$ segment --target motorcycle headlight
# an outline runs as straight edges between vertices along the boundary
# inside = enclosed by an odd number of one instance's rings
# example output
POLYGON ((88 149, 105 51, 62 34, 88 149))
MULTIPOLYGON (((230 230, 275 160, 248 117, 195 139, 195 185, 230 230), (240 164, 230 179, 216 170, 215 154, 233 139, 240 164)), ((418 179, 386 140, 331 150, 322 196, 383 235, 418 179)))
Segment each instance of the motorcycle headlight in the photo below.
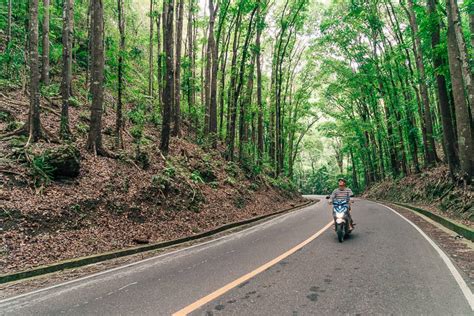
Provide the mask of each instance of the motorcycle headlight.
POLYGON ((344 214, 342 213, 336 213, 336 218, 343 218, 344 216, 344 214))

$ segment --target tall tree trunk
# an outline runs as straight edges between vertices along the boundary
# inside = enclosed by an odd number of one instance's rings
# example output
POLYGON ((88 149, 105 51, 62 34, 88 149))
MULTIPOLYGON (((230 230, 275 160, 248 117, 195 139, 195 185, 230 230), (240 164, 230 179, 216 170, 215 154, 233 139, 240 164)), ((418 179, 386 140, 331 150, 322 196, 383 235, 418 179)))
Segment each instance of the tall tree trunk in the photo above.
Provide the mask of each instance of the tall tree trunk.
POLYGON ((260 2, 257 13, 257 20, 256 43, 256 55, 257 79, 257 104, 258 108, 257 129, 257 150, 258 164, 261 165, 263 161, 264 145, 263 113, 262 88, 262 80, 261 57, 261 38, 262 26, 264 22, 264 19, 261 14, 262 12, 260 2))
POLYGON ((43 0, 43 11, 44 9, 43 18, 43 53, 41 58, 42 62, 41 73, 41 81, 45 86, 49 85, 49 0, 43 0))
POLYGON ((352 181, 353 189, 358 190, 359 186, 357 175, 356 165, 353 153, 353 150, 351 146, 350 148, 350 155, 352 167, 352 181))
MULTIPOLYGON (((206 82, 208 82, 206 75, 207 66, 205 60, 206 62, 207 56, 207 43, 202 43, 201 48, 201 56, 200 79, 200 88, 201 86, 200 93, 200 101, 201 105, 204 109, 205 113, 204 122, 204 133, 207 134, 208 122, 208 96, 206 93, 210 90, 206 86, 206 82)), ((208 31, 204 32, 203 33, 203 39, 206 35, 208 31)))
MULTIPOLYGON (((119 51, 118 66, 118 96, 116 112, 116 127, 115 132, 116 136, 115 145, 118 148, 123 148, 123 141, 122 134, 124 125, 123 120, 123 103, 122 99, 123 93, 123 74, 124 66, 125 44, 125 27, 124 4, 123 0, 117 0, 118 12, 118 22, 120 37, 119 51)), ((158 30, 159 33, 159 27, 158 30)))
POLYGON ((236 24, 234 30, 233 39, 231 67, 231 72, 230 83, 228 89, 227 111, 226 142, 227 146, 226 159, 229 160, 233 160, 234 154, 235 129, 236 111, 237 111, 236 106, 233 101, 234 89, 236 84, 237 78, 237 65, 238 45, 240 37, 240 32, 242 16, 240 5, 237 13, 236 24))
POLYGON ((153 15, 154 17, 153 8, 153 4, 154 0, 150 0, 149 15, 149 72, 148 91, 148 95, 153 99, 154 86, 153 84, 154 80, 153 65, 153 49, 154 45, 153 40, 154 36, 153 31, 154 26, 153 15))
POLYGON ((474 175, 473 165, 474 150, 468 106, 465 99, 462 77, 462 71, 460 61, 460 55, 455 32, 454 24, 450 2, 450 0, 446 0, 446 4, 448 20, 448 55, 452 86, 452 89, 454 97, 456 121, 458 137, 459 158, 460 162, 461 176, 466 182, 471 182, 472 178, 474 175))
POLYGON ((207 84, 209 91, 208 93, 209 97, 208 103, 209 111, 208 109, 209 117, 209 125, 208 129, 211 140, 213 147, 217 146, 217 85, 218 56, 214 33, 214 28, 217 12, 217 7, 215 10, 213 0, 209 0, 209 5, 210 19, 209 23, 207 65, 208 69, 206 71, 206 75, 209 71, 209 83, 207 84))
MULTIPOLYGON (((409 73, 410 75, 405 78, 406 85, 407 87, 412 86, 414 91, 415 97, 420 119, 424 118, 423 117, 421 108, 422 108, 420 95, 419 90, 413 80, 414 76, 414 71, 412 65, 411 58, 408 47, 405 43, 395 11, 391 0, 387 0, 385 2, 390 21, 395 31, 397 41, 400 46, 404 48, 405 55, 408 66, 409 73), (387 5, 387 3, 390 7, 391 11, 387 5)), ((418 151, 418 141, 419 137, 418 130, 416 127, 417 120, 413 111, 407 111, 410 116, 410 120, 413 127, 410 132, 411 140, 410 142, 413 147, 413 151, 417 153, 418 151)), ((421 128, 423 141, 423 145, 427 143, 426 138, 426 130, 425 125, 421 122, 421 128)), ((416 157, 415 166, 415 171, 419 172, 420 170, 418 166, 418 155, 414 153, 414 157, 416 157)), ((424 147, 420 147, 420 149, 423 149, 423 155, 425 156, 424 151, 425 153, 424 147)))
POLYGON ((192 62, 194 49, 193 32, 193 0, 189 0, 188 9, 187 33, 187 57, 189 65, 189 72, 187 75, 187 84, 186 82, 188 88, 187 92, 188 114, 190 115, 194 105, 192 96, 194 87, 194 79, 192 76, 192 62))
MULTIPOLYGON (((257 7, 255 7, 251 14, 245 40, 244 45, 242 49, 242 56, 240 65, 239 76, 233 97, 231 103, 230 132, 227 144, 227 157, 229 157, 229 160, 233 161, 234 157, 235 136, 235 132, 237 113, 237 106, 241 90, 243 83, 245 70, 245 66, 248 53, 248 49, 251 36, 252 35, 253 21, 257 7)), ((238 24, 235 26, 238 27, 238 24)))
POLYGON ((239 160, 242 161, 247 157, 246 149, 248 141, 248 124, 247 120, 248 116, 248 111, 251 110, 252 96, 253 92, 254 72, 255 55, 254 57, 253 55, 251 63, 249 66, 249 71, 245 96, 242 101, 240 105, 240 111, 239 134, 239 160))
POLYGON ((180 105, 181 87, 180 79, 181 73, 181 57, 182 35, 183 18, 184 6, 184 0, 179 0, 176 28, 176 50, 175 71, 174 94, 174 108, 173 115, 174 117, 173 136, 179 136, 180 132, 180 125, 181 109, 180 105))
POLYGON ((474 80, 472 71, 469 63, 469 59, 466 45, 462 29, 461 21, 461 17, 459 11, 457 0, 450 0, 451 8, 452 19, 454 24, 454 29, 457 41, 462 69, 463 80, 466 87, 466 91, 468 98, 471 111, 471 119, 474 119, 474 80))
POLYGON ((474 2, 471 1, 470 5, 468 9, 469 15, 470 37, 471 47, 474 51, 474 2))
POLYGON ((8 8, 7 27, 7 40, 6 45, 8 46, 12 38, 11 33, 12 35, 12 0, 8 0, 8 8))
POLYGON ((436 90, 439 102, 439 106, 441 114, 441 119, 443 131, 443 136, 446 160, 447 160, 451 176, 454 176, 458 163, 456 141, 454 130, 453 122, 450 109, 447 85, 444 74, 441 70, 445 65, 444 61, 436 50, 440 42, 440 18, 437 12, 436 4, 437 0, 428 0, 428 10, 431 16, 432 24, 431 44, 433 49, 433 65, 435 69, 437 88, 436 90))
POLYGON ((163 26, 164 27, 163 34, 166 65, 165 78, 165 85, 163 95, 163 119, 161 135, 160 149, 164 154, 168 153, 169 148, 170 130, 171 114, 173 106, 174 94, 174 37, 173 39, 174 27, 173 19, 174 5, 173 0, 164 0, 164 13, 163 26))
POLYGON ((157 90, 158 98, 158 104, 160 111, 161 115, 162 113, 162 100, 163 88, 162 57, 162 49, 161 28, 161 14, 157 14, 156 20, 157 32, 157 86, 158 92, 157 90))
POLYGON ((39 88, 40 76, 39 65, 38 42, 38 0, 30 0, 29 5, 29 50, 30 72, 30 105, 28 121, 29 138, 27 143, 39 141, 38 140, 42 137, 40 117, 40 92, 39 88))
MULTIPOLYGON (((205 119, 204 132, 207 137, 209 134, 210 110, 210 89, 211 79, 212 57, 212 50, 209 41, 210 36, 212 27, 212 34, 213 32, 214 21, 213 23, 214 14, 209 16, 208 33, 208 38, 206 48, 205 62, 204 79, 204 102, 203 104, 205 108, 205 119)), ((208 1, 211 2, 211 0, 208 1)), ((204 64, 204 59, 203 62, 204 64)))
POLYGON ((91 0, 91 26, 91 76, 90 91, 92 98, 91 111, 90 126, 87 144, 87 149, 95 154, 106 155, 102 142, 102 135, 101 131, 102 123, 103 104, 104 94, 104 15, 103 0, 91 0))
POLYGON ((91 50, 92 36, 92 22, 91 18, 92 14, 91 9, 92 11, 92 0, 88 1, 87 23, 87 35, 88 39, 87 52, 87 68, 85 82, 85 86, 90 88, 89 85, 91 70, 91 54, 92 48, 91 50))
POLYGON ((49 77, 49 51, 50 53, 49 44, 49 28, 50 21, 49 23, 50 17, 49 19, 50 11, 50 0, 43 0, 44 12, 43 18, 42 35, 43 35, 42 42, 42 66, 41 81, 45 86, 49 85, 50 80, 49 77))
POLYGON ((435 163, 437 159, 433 134, 433 125, 431 115, 429 98, 423 61, 423 57, 421 47, 421 40, 418 31, 418 27, 413 6, 413 0, 408 0, 408 10, 410 23, 413 34, 413 39, 414 43, 413 46, 416 59, 416 63, 419 75, 421 95, 424 107, 424 112, 423 119, 426 130, 425 154, 426 164, 431 165, 435 163))
POLYGON ((232 32, 234 19, 229 27, 224 43, 222 46, 221 57, 221 73, 219 89, 219 104, 220 109, 219 130, 219 137, 223 140, 223 133, 224 111, 225 93, 226 71, 228 55, 228 50, 230 43, 230 39, 232 32))
POLYGON ((71 133, 69 123, 69 103, 71 96, 72 72, 72 49, 73 27, 74 27, 73 20, 73 12, 74 0, 65 0, 63 6, 63 19, 62 42, 63 47, 62 58, 63 65, 62 70, 61 92, 62 102, 62 106, 60 128, 60 137, 63 139, 70 139, 71 133))

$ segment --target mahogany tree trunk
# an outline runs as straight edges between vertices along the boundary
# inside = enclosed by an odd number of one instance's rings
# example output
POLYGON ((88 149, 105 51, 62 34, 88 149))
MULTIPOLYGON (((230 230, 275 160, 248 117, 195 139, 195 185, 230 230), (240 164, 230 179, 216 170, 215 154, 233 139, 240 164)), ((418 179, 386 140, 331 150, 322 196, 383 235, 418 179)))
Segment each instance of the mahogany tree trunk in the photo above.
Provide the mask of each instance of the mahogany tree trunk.
POLYGON ((154 48, 153 37, 154 37, 153 30, 154 23, 153 18, 153 4, 154 0, 150 0, 149 13, 149 63, 148 84, 148 94, 152 99, 153 101, 153 89, 154 91, 153 83, 154 79, 153 68, 153 46, 154 48))
POLYGON ((261 9, 260 4, 257 13, 258 18, 257 22, 256 41, 256 65, 257 71, 256 75, 257 83, 257 104, 258 108, 257 129, 257 150, 258 164, 261 165, 263 160, 264 146, 264 142, 263 115, 262 89, 262 81, 261 58, 261 42, 260 44, 263 21, 263 17, 261 15, 261 9))
POLYGON ((42 66, 41 81, 45 86, 49 85, 50 80, 49 75, 49 51, 50 53, 49 44, 49 28, 50 21, 49 23, 50 17, 49 19, 50 11, 50 0, 43 0, 44 12, 43 19, 42 32, 43 36, 42 41, 42 66))
POLYGON ((461 18, 457 2, 457 0, 450 0, 451 7, 451 11, 457 43, 459 51, 459 55, 461 63, 462 69, 463 80, 465 85, 471 111, 471 119, 474 119, 474 80, 472 71, 469 62, 469 58, 461 23, 461 18))
MULTIPOLYGON (((209 109, 209 125, 208 129, 211 140, 213 147, 217 146, 217 97, 216 93, 217 85, 217 72, 218 68, 217 49, 214 33, 214 28, 216 17, 217 11, 214 7, 213 0, 209 0, 209 4, 210 20, 209 24, 208 45, 208 58, 207 65, 210 69, 209 77, 210 83, 208 84, 209 88, 209 99, 208 103, 209 109)), ((209 71, 209 70, 206 70, 206 74, 209 71)))
POLYGON ((60 135, 61 139, 68 139, 71 137, 71 133, 69 123, 69 103, 71 96, 72 72, 72 49, 73 27, 73 7, 74 3, 73 0, 65 0, 63 6, 63 19, 62 42, 63 47, 62 58, 63 65, 62 70, 61 92, 62 102, 60 129, 60 135))
POLYGON ((125 27, 124 4, 123 0, 117 0, 118 12, 118 22, 120 37, 119 53, 118 64, 118 96, 116 114, 116 123, 115 132, 116 136, 115 145, 118 148, 123 148, 123 141, 122 134, 124 125, 123 120, 123 78, 124 66, 125 44, 125 27))
POLYGON ((91 112, 89 135, 87 142, 87 149, 95 154, 103 155, 107 154, 103 147, 101 130, 102 124, 103 103, 104 95, 104 15, 103 0, 91 0, 91 25, 92 29, 91 36, 91 73, 90 92, 92 97, 91 112))
POLYGON ((6 41, 7 46, 8 46, 11 40, 12 26, 12 0, 8 0, 8 9, 7 26, 7 43, 6 41))
POLYGON ((468 106, 465 96, 462 75, 458 45, 455 32, 454 24, 450 2, 450 0, 446 0, 446 4, 448 20, 448 51, 449 65, 455 106, 456 124, 458 136, 459 159, 460 161, 461 176, 466 182, 470 183, 474 174, 473 165, 474 150, 468 106))
POLYGON ((29 50, 30 72, 30 85, 29 89, 30 95, 30 105, 28 121, 28 126, 29 136, 28 143, 38 141, 42 136, 40 118, 40 91, 39 87, 40 77, 39 65, 38 42, 38 0, 30 0, 29 5, 29 50))
POLYGON ((431 16, 433 22, 432 25, 433 27, 432 32, 431 43, 433 50, 433 65, 435 69, 440 70, 435 72, 436 74, 437 93, 441 115, 441 119, 443 130, 443 137, 446 160, 447 160, 451 175, 454 176, 458 163, 456 141, 454 130, 453 122, 450 109, 447 85, 445 77, 441 69, 445 67, 445 63, 438 52, 434 49, 438 47, 440 40, 440 18, 437 11, 436 4, 437 0, 428 0, 428 10, 431 16))
POLYGON ((423 61, 423 57, 421 47, 421 39, 418 33, 418 26, 415 15, 413 4, 413 0, 408 0, 408 10, 410 23, 413 34, 414 45, 413 45, 420 82, 419 82, 424 109, 423 117, 424 125, 426 129, 426 141, 424 141, 425 151, 425 156, 426 164, 429 165, 436 163, 437 158, 433 134, 433 126, 430 108, 430 104, 424 66, 423 61))
POLYGON ((165 84, 163 94, 163 119, 161 135, 160 150, 167 155, 169 148, 171 114, 173 106, 174 94, 174 38, 173 40, 174 26, 173 19, 174 5, 173 0, 164 0, 164 11, 163 28, 164 50, 166 67, 165 74, 165 84))
POLYGON ((180 79, 181 73, 181 58, 182 36, 183 19, 184 7, 184 0, 179 0, 178 11, 176 25, 176 51, 175 70, 174 93, 174 102, 173 119, 174 123, 172 135, 176 137, 180 135, 180 125, 181 109, 180 105, 181 87, 180 79))

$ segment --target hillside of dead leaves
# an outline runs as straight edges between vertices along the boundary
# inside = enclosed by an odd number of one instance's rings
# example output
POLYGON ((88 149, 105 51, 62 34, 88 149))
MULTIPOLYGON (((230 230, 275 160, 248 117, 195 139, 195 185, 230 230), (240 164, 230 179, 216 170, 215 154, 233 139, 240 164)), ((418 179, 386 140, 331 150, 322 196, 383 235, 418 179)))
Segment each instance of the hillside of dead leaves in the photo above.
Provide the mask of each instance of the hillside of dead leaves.
MULTIPOLYGON (((135 246, 144 243, 150 243, 173 239, 198 233, 234 221, 272 212, 293 206, 304 201, 299 194, 285 187, 284 182, 278 182, 260 173, 256 175, 243 169, 236 163, 227 162, 222 156, 223 148, 212 150, 195 144, 195 135, 187 129, 182 137, 173 139, 170 145, 171 152, 166 158, 159 153, 159 127, 146 125, 144 132, 147 142, 138 147, 130 133, 124 133, 124 150, 116 151, 118 159, 96 157, 85 151, 89 113, 86 100, 82 99, 75 106, 70 108, 70 125, 75 138, 74 144, 80 151, 80 171, 78 176, 44 181, 31 167, 31 157, 40 157, 46 150, 61 145, 53 141, 59 129, 60 100, 43 98, 42 103, 42 126, 51 135, 50 142, 43 141, 25 148, 26 138, 21 135, 0 139, 0 219, 1 225, 0 274, 9 273, 67 259, 135 246)), ((4 135, 19 127, 27 119, 28 99, 20 90, 0 93, 0 134, 4 135)), ((113 150, 115 114, 109 107, 103 116, 103 134, 106 147, 113 150)), ((132 123, 127 122, 127 131, 132 123)))
POLYGON ((449 174, 449 171, 446 165, 441 165, 434 168, 427 169, 419 174, 413 174, 403 178, 395 180, 389 180, 378 183, 367 190, 365 194, 366 197, 389 201, 407 203, 419 206, 434 213, 453 219, 470 227, 474 227, 474 189, 472 185, 465 186, 460 183, 453 182, 449 174))

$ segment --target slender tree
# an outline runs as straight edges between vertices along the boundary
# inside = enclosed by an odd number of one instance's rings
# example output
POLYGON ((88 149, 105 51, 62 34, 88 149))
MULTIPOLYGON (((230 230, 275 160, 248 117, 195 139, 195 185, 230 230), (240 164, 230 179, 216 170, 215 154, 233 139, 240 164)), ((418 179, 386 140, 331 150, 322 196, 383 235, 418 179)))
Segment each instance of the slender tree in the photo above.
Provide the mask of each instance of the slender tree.
POLYGON ((49 85, 49 51, 50 53, 49 44, 49 40, 50 20, 49 15, 50 17, 50 0, 43 0, 43 8, 44 12, 43 16, 42 33, 43 37, 42 38, 42 64, 41 81, 45 86, 49 85))
POLYGON ((256 44, 256 64, 257 94, 257 104, 258 108, 257 129, 257 148, 258 164, 261 165, 262 163, 264 151, 264 138, 263 115, 264 113, 262 97, 262 80, 261 57, 261 35, 263 27, 264 19, 262 15, 262 6, 260 0, 258 3, 257 17, 256 44))
POLYGON ((165 72, 165 83, 163 95, 163 119, 161 135, 160 150, 165 154, 167 154, 169 149, 170 129, 171 116, 172 112, 174 96, 174 46, 173 33, 174 25, 173 21, 174 11, 174 7, 173 0, 164 0, 164 12, 163 27, 164 49, 166 69, 165 72))
POLYGON ((471 1, 468 8, 469 16, 470 35, 471 48, 474 48, 474 1, 471 1))
POLYGON ((28 128, 29 136, 27 144, 31 142, 37 142, 42 136, 40 116, 40 91, 39 87, 40 77, 39 65, 38 42, 38 0, 30 0, 29 5, 29 47, 30 85, 29 89, 30 97, 30 104, 28 120, 28 128))
POLYGON ((118 16, 118 22, 120 37, 119 51, 118 62, 118 92, 116 114, 116 121, 115 132, 116 136, 115 143, 116 148, 123 148, 123 139, 122 134, 124 125, 123 118, 123 91, 124 87, 123 83, 124 69, 124 56, 126 52, 125 47, 125 42, 126 38, 125 31, 125 21, 124 4, 123 0, 117 0, 118 16))
POLYGON ((210 18, 209 22, 208 41, 207 66, 206 73, 208 77, 209 83, 206 84, 209 90, 208 94, 209 96, 208 104, 209 110, 209 125, 208 129, 214 148, 217 143, 217 101, 216 96, 218 60, 217 57, 217 53, 218 49, 216 44, 214 32, 214 28, 217 12, 218 14, 218 8, 214 8, 213 0, 209 0, 209 14, 210 18))
POLYGON ((181 106, 180 107, 181 99, 181 57, 182 35, 183 22, 184 8, 184 0, 179 0, 179 3, 177 9, 176 34, 176 53, 175 66, 174 97, 174 101, 173 120, 174 122, 172 135, 176 137, 180 135, 181 106))
POLYGON ((449 65, 455 106, 456 124, 458 136, 458 142, 461 176, 465 181, 469 183, 474 175, 473 166, 474 149, 471 128, 471 122, 468 107, 464 93, 464 88, 462 80, 462 67, 460 63, 460 54, 455 32, 455 29, 450 0, 446 0, 446 4, 448 20, 448 49, 449 65))
POLYGON ((186 75, 187 83, 186 81, 187 89, 187 95, 188 111, 190 115, 194 106, 194 96, 193 98, 194 92, 194 66, 193 61, 194 57, 193 57, 195 49, 194 44, 194 38, 193 25, 194 23, 193 0, 189 0, 188 7, 187 30, 187 43, 186 54, 189 65, 189 69, 186 75))
POLYGON ((474 119, 474 81, 472 69, 470 64, 466 45, 461 23, 461 17, 459 12, 459 8, 456 0, 450 0, 450 4, 451 14, 453 22, 456 39, 459 51, 459 55, 461 63, 463 80, 466 87, 466 91, 471 109, 471 118, 474 119))
POLYGON ((431 39, 431 43, 433 50, 433 63, 436 73, 436 78, 437 90, 436 88, 441 115, 441 119, 443 131, 443 136, 446 159, 452 176, 454 176, 458 163, 456 140, 449 102, 446 79, 442 71, 442 67, 446 66, 441 56, 437 51, 437 49, 440 44, 440 18, 437 11, 436 4, 437 0, 428 0, 428 9, 431 19, 432 32, 431 39))
POLYGON ((12 37, 12 0, 8 0, 8 8, 7 27, 7 36, 6 43, 8 47, 12 37))
POLYGON ((153 50, 154 44, 153 40, 154 36, 153 31, 154 22, 153 18, 154 14, 153 9, 154 0, 150 0, 149 13, 149 58, 148 63, 149 61, 148 86, 148 95, 153 98, 153 88, 154 90, 153 84, 154 80, 153 65, 153 50))
POLYGON ((161 30, 161 25, 162 21, 161 20, 162 14, 157 14, 156 20, 157 32, 157 79, 158 98, 159 102, 158 103, 160 108, 160 112, 162 112, 162 105, 163 85, 163 64, 162 59, 163 61, 162 43, 161 30))
POLYGON ((63 18, 62 41, 63 48, 62 57, 63 66, 62 69, 61 94, 62 104, 60 130, 60 137, 63 139, 68 139, 71 137, 71 133, 69 125, 69 104, 71 96, 72 72, 72 50, 73 28, 73 10, 74 0, 65 0, 63 4, 63 18))
POLYGON ((238 75, 235 79, 235 88, 232 95, 231 103, 229 104, 230 108, 230 115, 229 130, 230 132, 227 139, 227 157, 230 161, 234 161, 234 152, 235 144, 236 128, 237 110, 237 106, 244 80, 245 68, 251 36, 254 25, 254 19, 255 13, 258 7, 256 5, 251 13, 246 33, 244 44, 242 48, 242 56, 240 61, 240 65, 238 75))
POLYGON ((416 63, 419 76, 419 82, 424 109, 423 119, 426 130, 426 141, 424 142, 426 163, 430 165, 435 163, 437 159, 433 133, 433 126, 431 114, 430 103, 426 81, 425 69, 423 62, 423 56, 421 48, 421 39, 419 35, 417 22, 414 9, 413 0, 408 0, 408 12, 410 24, 413 35, 413 48, 416 59, 416 63))
POLYGON ((87 149, 96 155, 107 155, 108 153, 103 146, 102 139, 102 120, 104 93, 104 14, 103 0, 91 0, 91 72, 90 93, 92 97, 90 124, 89 133, 87 143, 87 149))

